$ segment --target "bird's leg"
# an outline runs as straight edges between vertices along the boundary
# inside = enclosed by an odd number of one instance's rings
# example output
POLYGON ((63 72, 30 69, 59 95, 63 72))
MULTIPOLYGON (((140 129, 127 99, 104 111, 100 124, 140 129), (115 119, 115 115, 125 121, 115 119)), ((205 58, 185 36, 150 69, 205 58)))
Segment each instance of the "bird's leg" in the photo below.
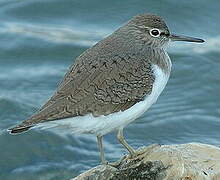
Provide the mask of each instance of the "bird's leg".
POLYGON ((98 146, 100 153, 100 157, 102 165, 103 164, 107 164, 107 161, 105 159, 104 150, 102 140, 103 136, 99 136, 98 134, 97 138, 98 146))
POLYGON ((135 150, 128 144, 124 138, 123 133, 123 128, 120 128, 117 133, 117 138, 120 143, 129 151, 131 157, 133 157, 135 153, 135 150))

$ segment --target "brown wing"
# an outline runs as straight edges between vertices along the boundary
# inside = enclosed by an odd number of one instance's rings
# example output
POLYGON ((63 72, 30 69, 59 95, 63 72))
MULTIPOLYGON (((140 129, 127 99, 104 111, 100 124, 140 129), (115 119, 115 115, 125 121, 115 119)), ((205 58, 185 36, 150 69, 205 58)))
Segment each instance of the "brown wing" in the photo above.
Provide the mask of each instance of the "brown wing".
POLYGON ((110 51, 112 50, 105 51, 98 46, 94 46, 94 47, 86 51, 80 56, 78 57, 73 65, 65 76, 58 89, 56 92, 44 106, 34 115, 15 128, 14 131, 18 128, 30 126, 43 122, 78 116, 82 116, 91 113, 95 116, 106 115, 120 111, 124 111, 143 99, 147 95, 151 93, 154 80, 151 62, 147 61, 145 56, 137 53, 130 53, 127 51, 123 51, 123 53, 119 53, 119 51, 110 51))

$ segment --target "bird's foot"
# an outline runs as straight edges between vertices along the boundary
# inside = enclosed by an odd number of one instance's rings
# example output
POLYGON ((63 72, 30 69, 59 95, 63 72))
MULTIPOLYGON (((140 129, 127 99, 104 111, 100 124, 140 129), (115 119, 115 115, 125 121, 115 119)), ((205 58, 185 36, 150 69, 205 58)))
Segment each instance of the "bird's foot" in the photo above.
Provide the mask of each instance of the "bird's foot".
POLYGON ((146 154, 150 154, 155 148, 158 148, 162 145, 157 144, 153 144, 151 145, 150 145, 146 147, 142 147, 136 150, 135 150, 124 156, 119 160, 115 162, 108 162, 106 161, 105 165, 109 165, 116 168, 118 167, 125 162, 130 161, 132 161, 136 159, 140 159, 144 158, 146 154))
POLYGON ((158 144, 152 144, 146 147, 142 147, 140 148, 136 151, 136 155, 140 155, 148 153, 146 154, 148 154, 154 150, 156 148, 158 148, 162 145, 158 144))
POLYGON ((160 145, 158 144, 153 144, 146 147, 142 147, 136 150, 131 153, 131 152, 127 155, 126 155, 124 159, 130 159, 128 160, 134 159, 138 157, 139 157, 144 154, 144 156, 147 154, 151 153, 154 149, 160 147, 160 145))
POLYGON ((120 166, 122 162, 126 159, 127 156, 126 155, 122 157, 122 158, 115 162, 109 162, 105 165, 109 165, 116 168, 120 166))
POLYGON ((104 160, 102 160, 101 163, 101 165, 108 165, 110 163, 108 161, 104 160))

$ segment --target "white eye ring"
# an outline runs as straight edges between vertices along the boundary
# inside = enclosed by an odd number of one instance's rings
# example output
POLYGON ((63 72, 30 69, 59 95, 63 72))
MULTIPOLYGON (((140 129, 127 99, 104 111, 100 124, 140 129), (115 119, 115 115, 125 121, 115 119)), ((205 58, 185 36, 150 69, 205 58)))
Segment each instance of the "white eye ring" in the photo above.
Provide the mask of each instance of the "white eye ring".
POLYGON ((159 29, 155 28, 154 28, 149 31, 149 32, 152 37, 159 37, 161 33, 161 31, 159 29))

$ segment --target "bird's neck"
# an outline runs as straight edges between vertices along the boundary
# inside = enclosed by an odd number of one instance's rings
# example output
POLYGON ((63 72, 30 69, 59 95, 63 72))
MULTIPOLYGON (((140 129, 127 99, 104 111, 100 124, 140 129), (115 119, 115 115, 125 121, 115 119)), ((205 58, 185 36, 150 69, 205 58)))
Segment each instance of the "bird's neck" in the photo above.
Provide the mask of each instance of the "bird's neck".
POLYGON ((128 51, 138 53, 140 53, 142 57, 156 65, 160 67, 166 74, 170 74, 172 64, 170 59, 166 51, 166 46, 168 42, 165 43, 160 46, 157 45, 159 44, 155 42, 151 39, 147 39, 143 37, 143 33, 139 32, 132 26, 124 26, 114 33, 114 38, 118 39, 117 40, 117 44, 120 48, 118 49, 124 49, 124 51, 128 51))
POLYGON ((160 67, 166 74, 170 74, 171 68, 171 62, 169 57, 166 51, 165 52, 165 48, 161 47, 154 46, 150 43, 141 39, 139 39, 130 32, 132 31, 127 31, 127 29, 123 30, 123 28, 121 28, 108 37, 103 41, 104 47, 109 47, 104 50, 113 53, 112 50, 117 54, 124 53, 131 53, 135 54, 141 58, 142 58, 160 67), (113 49, 112 47, 114 47, 114 51, 113 49))
POLYGON ((143 46, 142 49, 142 53, 145 54, 146 58, 149 59, 150 62, 155 65, 159 66, 164 72, 165 73, 168 75, 170 74, 171 70, 172 63, 171 62, 170 58, 165 50, 166 49, 161 48, 157 48, 149 46, 143 46))

